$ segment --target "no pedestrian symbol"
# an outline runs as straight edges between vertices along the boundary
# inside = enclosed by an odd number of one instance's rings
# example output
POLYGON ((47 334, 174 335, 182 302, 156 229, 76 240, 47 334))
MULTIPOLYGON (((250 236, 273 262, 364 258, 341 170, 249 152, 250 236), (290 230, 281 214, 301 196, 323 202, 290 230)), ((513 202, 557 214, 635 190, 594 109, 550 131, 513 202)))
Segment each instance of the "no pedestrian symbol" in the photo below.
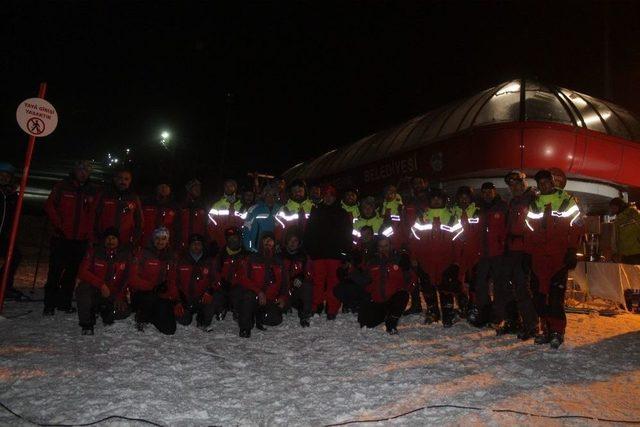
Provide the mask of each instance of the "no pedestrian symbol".
POLYGON ((56 128, 58 121, 58 116, 56 111, 52 104, 41 98, 31 98, 22 102, 18 107, 16 113, 16 118, 19 125, 23 131, 30 135, 37 137, 43 137, 52 133, 56 128))
POLYGON ((30 118, 27 122, 27 126, 30 132, 35 135, 39 135, 43 133, 45 129, 45 125, 43 121, 40 119, 33 117, 34 118, 30 118))

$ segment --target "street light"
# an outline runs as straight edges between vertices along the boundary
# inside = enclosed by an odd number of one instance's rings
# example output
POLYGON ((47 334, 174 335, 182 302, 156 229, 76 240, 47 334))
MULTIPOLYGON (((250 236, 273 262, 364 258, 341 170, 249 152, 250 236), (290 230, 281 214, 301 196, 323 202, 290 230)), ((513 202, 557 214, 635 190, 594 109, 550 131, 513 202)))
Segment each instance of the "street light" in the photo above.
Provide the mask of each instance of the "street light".
POLYGON ((163 131, 161 134, 161 138, 164 140, 166 140, 170 138, 170 133, 166 131, 163 131))

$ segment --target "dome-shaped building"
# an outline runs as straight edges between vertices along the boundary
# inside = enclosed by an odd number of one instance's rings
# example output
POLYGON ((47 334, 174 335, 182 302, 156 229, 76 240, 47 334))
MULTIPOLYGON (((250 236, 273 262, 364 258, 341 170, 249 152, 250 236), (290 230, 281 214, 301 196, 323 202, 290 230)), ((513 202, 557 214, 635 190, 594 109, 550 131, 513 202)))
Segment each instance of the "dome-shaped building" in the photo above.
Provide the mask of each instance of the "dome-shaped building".
POLYGON ((302 178, 311 181, 329 181, 342 186, 353 185, 372 191, 387 183, 397 183, 407 176, 421 175, 440 182, 449 190, 463 184, 479 187, 481 182, 492 180, 499 188, 504 186, 503 177, 509 170, 520 169, 530 175, 542 168, 561 168, 569 178, 567 190, 577 193, 591 210, 601 211, 610 198, 626 192, 637 192, 640 187, 640 121, 628 111, 614 104, 571 90, 527 79, 516 79, 493 87, 470 97, 429 112, 390 129, 366 137, 340 149, 331 151, 311 161, 293 166, 282 175, 287 179, 302 178))

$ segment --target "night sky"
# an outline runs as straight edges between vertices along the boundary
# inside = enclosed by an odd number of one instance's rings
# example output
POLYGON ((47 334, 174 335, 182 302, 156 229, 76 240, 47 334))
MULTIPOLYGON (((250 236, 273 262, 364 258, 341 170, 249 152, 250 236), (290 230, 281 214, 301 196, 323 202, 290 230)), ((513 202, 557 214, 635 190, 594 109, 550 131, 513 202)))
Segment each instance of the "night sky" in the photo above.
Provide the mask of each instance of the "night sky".
POLYGON ((6 158, 22 159, 26 138, 15 124, 15 109, 20 100, 36 95, 39 81, 49 82, 48 97, 61 115, 58 130, 37 145, 36 160, 84 156, 102 159, 107 151, 131 147, 137 155, 162 152, 159 142, 161 130, 170 130, 179 158, 198 175, 217 167, 228 123, 225 174, 242 175, 249 169, 278 174, 292 165, 513 77, 529 76, 610 100, 636 112, 640 111, 640 2, 386 2, 189 2, 19 2, 2 4, 2 68, 0 137, 6 158), (606 77, 606 45, 609 57, 609 88, 606 77))

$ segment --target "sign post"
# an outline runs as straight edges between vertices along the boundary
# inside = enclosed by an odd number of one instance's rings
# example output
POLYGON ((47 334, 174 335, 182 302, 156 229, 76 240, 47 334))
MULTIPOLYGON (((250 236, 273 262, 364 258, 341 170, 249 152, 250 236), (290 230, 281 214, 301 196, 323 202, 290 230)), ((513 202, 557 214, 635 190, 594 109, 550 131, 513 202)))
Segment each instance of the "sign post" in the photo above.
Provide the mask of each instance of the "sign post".
POLYGON ((41 83, 39 88, 38 97, 25 100, 18 107, 16 114, 16 118, 21 129, 31 136, 29 137, 24 167, 21 179, 17 203, 12 223, 7 253, 6 252, 2 278, 0 284, 0 313, 2 313, 6 286, 11 263, 12 263, 15 244, 23 204, 23 200, 36 138, 46 136, 50 134, 55 130, 58 120, 58 116, 54 107, 43 99, 46 93, 47 83, 41 83))

